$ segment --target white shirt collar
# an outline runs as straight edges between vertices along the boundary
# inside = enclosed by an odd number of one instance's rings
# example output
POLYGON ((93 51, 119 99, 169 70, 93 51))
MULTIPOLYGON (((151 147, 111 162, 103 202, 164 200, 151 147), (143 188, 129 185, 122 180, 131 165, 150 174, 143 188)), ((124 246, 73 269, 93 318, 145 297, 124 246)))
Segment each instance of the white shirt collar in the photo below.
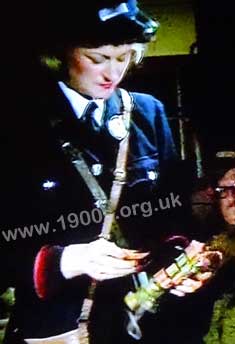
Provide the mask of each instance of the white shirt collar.
MULTIPOLYGON (((60 81, 57 83, 68 100, 74 112, 79 119, 82 117, 83 113, 89 102, 89 100, 84 97, 74 90, 68 87, 64 82, 60 81)), ((97 123, 100 125, 102 124, 102 119, 104 108, 104 100, 102 99, 94 99, 91 101, 94 101, 97 105, 98 106, 94 113, 94 117, 97 123)))

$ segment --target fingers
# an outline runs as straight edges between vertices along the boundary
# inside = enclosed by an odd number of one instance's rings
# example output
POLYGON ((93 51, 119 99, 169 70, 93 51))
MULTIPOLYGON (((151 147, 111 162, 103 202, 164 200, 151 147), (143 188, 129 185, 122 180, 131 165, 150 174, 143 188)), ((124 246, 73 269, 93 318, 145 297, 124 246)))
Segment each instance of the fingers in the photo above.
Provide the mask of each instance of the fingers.
POLYGON ((109 274, 101 272, 97 272, 97 271, 93 273, 88 274, 90 275, 89 276, 97 281, 103 282, 102 281, 113 279, 116 278, 124 277, 126 275, 122 274, 109 274))
POLYGON ((100 256, 94 261, 93 262, 101 266, 105 266, 108 268, 112 267, 114 269, 128 269, 137 267, 139 263, 138 260, 125 260, 109 256, 108 256, 102 255, 104 256, 100 256))
POLYGON ((191 278, 186 278, 188 279, 183 280, 181 285, 177 286, 176 285, 176 289, 181 290, 181 291, 191 293, 195 291, 201 287, 202 285, 202 281, 195 280, 191 278))
POLYGON ((124 259, 125 255, 125 253, 122 248, 118 247, 117 245, 102 238, 88 244, 90 245, 89 246, 89 247, 95 256, 96 254, 103 255, 109 255, 117 258, 124 259))
POLYGON ((120 277, 140 271, 143 265, 144 260, 150 253, 141 253, 135 250, 130 250, 121 248, 117 246, 117 245, 102 238, 89 244, 88 250, 86 254, 86 273, 91 277, 98 280, 102 280, 120 277))
MULTIPOLYGON (((170 293, 180 297, 184 296, 189 293, 193 293, 203 286, 204 284, 212 278, 213 274, 213 273, 210 269, 212 264, 211 261, 212 257, 214 258, 215 254, 218 254, 215 252, 208 252, 206 253, 200 253, 198 261, 197 266, 200 267, 200 271, 192 275, 191 278, 184 276, 183 276, 181 280, 180 278, 176 286, 170 290, 170 293)), ((218 255, 219 259, 222 259, 222 255, 218 255)), ((218 258, 216 261, 218 265, 218 258)))
POLYGON ((203 282, 189 278, 183 280, 181 284, 170 290, 170 293, 181 297, 186 295, 184 294, 193 293, 203 285, 203 282))
POLYGON ((172 289, 168 292, 179 297, 181 297, 185 296, 185 293, 181 291, 174 289, 172 289))
POLYGON ((199 272, 192 277, 194 278, 187 278, 182 280, 180 284, 176 286, 169 291, 170 293, 180 297, 182 297, 189 293, 193 293, 203 286, 213 275, 213 273, 208 271, 206 272, 199 272))
POLYGON ((140 251, 135 250, 131 250, 118 247, 115 243, 111 242, 108 241, 102 238, 94 242, 89 245, 92 246, 92 251, 93 249, 97 251, 98 251, 102 254, 107 255, 121 259, 132 260, 132 259, 137 260, 142 259, 148 256, 150 252, 142 253, 138 252, 140 251))
POLYGON ((118 278, 126 276, 130 274, 135 273, 135 268, 131 268, 133 269, 119 270, 112 269, 114 270, 109 269, 109 272, 107 269, 103 269, 106 271, 102 271, 102 269, 97 270, 96 268, 93 272, 90 268, 88 275, 94 279, 100 281, 102 281, 110 279, 118 278))
POLYGON ((103 257, 99 257, 96 261, 90 261, 87 267, 88 275, 93 278, 100 281, 108 279, 116 278, 125 276, 129 274, 135 273, 137 268, 136 264, 138 264, 134 261, 127 261, 107 256, 101 256, 103 257))
POLYGON ((151 253, 147 252, 142 253, 137 251, 124 249, 123 252, 124 250, 125 255, 124 259, 127 260, 132 260, 132 259, 136 260, 140 260, 146 258, 151 253))
POLYGON ((213 275, 213 273, 208 271, 209 272, 197 272, 199 273, 195 274, 195 278, 200 281, 205 282, 210 279, 213 275))

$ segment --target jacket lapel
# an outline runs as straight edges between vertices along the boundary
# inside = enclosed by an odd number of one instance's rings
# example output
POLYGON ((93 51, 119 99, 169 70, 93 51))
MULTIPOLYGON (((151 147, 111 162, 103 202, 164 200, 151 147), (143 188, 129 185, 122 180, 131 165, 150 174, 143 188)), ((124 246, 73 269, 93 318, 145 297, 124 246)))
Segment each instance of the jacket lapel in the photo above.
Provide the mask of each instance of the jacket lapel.
POLYGON ((113 94, 106 102, 106 107, 104 117, 104 123, 105 123, 114 115, 116 115, 120 113, 121 111, 121 105, 120 92, 118 88, 113 94))

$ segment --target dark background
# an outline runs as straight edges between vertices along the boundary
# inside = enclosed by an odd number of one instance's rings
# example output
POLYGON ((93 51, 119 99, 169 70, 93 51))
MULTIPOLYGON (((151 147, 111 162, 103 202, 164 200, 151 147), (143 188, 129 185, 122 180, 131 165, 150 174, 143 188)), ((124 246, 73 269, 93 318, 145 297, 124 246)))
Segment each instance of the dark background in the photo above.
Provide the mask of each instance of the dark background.
MULTIPOLYGON (((134 74, 129 76, 127 84, 131 88, 152 93, 164 102, 169 118, 173 117, 172 121, 176 138, 178 137, 178 129, 174 117, 181 116, 190 120, 201 146, 202 155, 204 160, 214 156, 217 151, 226 150, 235 150, 234 125, 234 50, 235 20, 231 2, 227 1, 220 2, 203 0, 193 2, 196 23, 197 43, 197 54, 157 57, 149 57, 144 60, 143 68, 139 70, 134 74), (181 92, 181 104, 178 99, 177 87, 181 92)), ((187 132, 187 121, 185 124, 187 132)))

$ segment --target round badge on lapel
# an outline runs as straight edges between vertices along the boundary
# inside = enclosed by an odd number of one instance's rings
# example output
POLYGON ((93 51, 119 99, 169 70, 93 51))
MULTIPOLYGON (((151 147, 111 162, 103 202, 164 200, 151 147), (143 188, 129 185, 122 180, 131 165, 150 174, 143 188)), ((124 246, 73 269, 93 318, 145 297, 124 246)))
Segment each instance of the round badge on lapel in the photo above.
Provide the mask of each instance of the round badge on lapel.
POLYGON ((128 132, 122 115, 115 115, 109 119, 107 125, 108 130, 111 135, 118 140, 121 140, 127 136, 128 132))
POLYGON ((148 179, 154 181, 155 179, 156 181, 158 177, 158 173, 157 172, 153 170, 149 170, 147 173, 148 177, 148 179))

